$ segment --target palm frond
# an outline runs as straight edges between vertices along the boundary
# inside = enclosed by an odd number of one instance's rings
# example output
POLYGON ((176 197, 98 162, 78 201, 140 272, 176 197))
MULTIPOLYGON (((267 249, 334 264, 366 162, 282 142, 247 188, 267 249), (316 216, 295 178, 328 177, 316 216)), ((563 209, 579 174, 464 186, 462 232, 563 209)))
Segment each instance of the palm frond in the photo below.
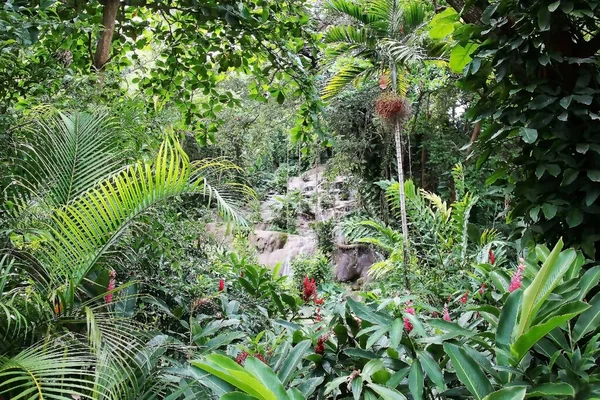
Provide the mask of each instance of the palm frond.
POLYGON ((361 76, 374 67, 370 65, 354 63, 353 64, 344 66, 331 78, 322 91, 322 98, 325 100, 334 97, 338 94, 351 83, 357 81, 361 76))
POLYGON ((104 399, 111 399, 102 395, 100 391, 94 391, 90 383, 93 379, 94 371, 89 368, 95 361, 91 355, 66 336, 55 340, 45 341, 26 349, 12 357, 0 356, 0 394, 9 394, 21 399, 34 400, 45 398, 71 400, 77 396, 87 399, 99 398, 104 399))
POLYGON ((380 42, 380 46, 384 52, 388 54, 390 59, 394 61, 396 64, 405 65, 417 64, 423 62, 426 58, 427 52, 420 46, 414 42, 403 40, 389 39, 385 39, 380 42))
POLYGON ((368 29, 359 28, 352 26, 341 25, 339 26, 333 26, 326 31, 323 39, 325 43, 329 44, 340 43, 351 44, 357 46, 366 46, 364 47, 374 46, 376 42, 368 29))
POLYGON ((30 195, 39 197, 40 193, 44 194, 43 200, 55 207, 67 204, 100 181, 112 174, 122 161, 123 155, 121 151, 116 150, 119 137, 113 121, 106 112, 89 113, 81 112, 65 113, 59 112, 37 120, 27 132, 28 140, 18 145, 16 153, 12 161, 13 178, 16 184, 26 189, 30 195))
POLYGON ((357 22, 367 25, 377 21, 378 17, 375 15, 369 14, 360 3, 349 0, 330 0, 325 3, 325 8, 336 11, 353 19, 357 22))
POLYGON ((405 35, 419 27, 424 23, 425 19, 425 11, 421 3, 417 1, 412 1, 403 6, 402 12, 403 26, 403 30, 405 35))

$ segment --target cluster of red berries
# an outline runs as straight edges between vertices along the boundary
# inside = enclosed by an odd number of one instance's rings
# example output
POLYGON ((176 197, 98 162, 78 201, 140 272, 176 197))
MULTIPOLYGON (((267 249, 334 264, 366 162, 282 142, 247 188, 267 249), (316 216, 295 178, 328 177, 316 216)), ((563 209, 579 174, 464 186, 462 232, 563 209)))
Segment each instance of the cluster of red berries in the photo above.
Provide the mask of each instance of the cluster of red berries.
MULTIPOLYGON (((250 355, 247 351, 241 351, 243 352, 239 353, 235 360, 239 365, 243 365, 244 364, 246 360, 250 355)), ((261 361, 266 364, 267 364, 266 360, 263 354, 259 353, 254 353, 253 357, 261 361)))
POLYGON ((386 119, 390 119, 394 117, 403 115, 407 113, 408 106, 405 100, 401 97, 390 92, 382 94, 376 101, 375 104, 376 112, 382 117, 386 119))
POLYGON ((325 334, 321 336, 320 336, 317 341, 317 345, 315 347, 315 353, 320 354, 322 354, 321 355, 325 353, 325 343, 327 340, 329 335, 325 334))

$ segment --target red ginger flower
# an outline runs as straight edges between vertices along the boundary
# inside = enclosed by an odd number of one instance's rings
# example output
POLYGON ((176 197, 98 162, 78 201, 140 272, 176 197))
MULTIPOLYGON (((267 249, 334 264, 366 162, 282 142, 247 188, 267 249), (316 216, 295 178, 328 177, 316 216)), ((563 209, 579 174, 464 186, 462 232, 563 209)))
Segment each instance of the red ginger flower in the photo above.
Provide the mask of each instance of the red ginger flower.
POLYGON ((237 355, 236 360, 236 361, 239 365, 243 365, 243 364, 248 357, 249 357, 249 353, 245 351, 242 352, 237 355))
POLYGON ((320 354, 322 354, 321 355, 325 353, 325 343, 328 338, 328 336, 326 333, 318 338, 317 344, 315 347, 315 353, 320 354))
POLYGON ((448 307, 447 304, 445 304, 443 310, 443 319, 446 321, 450 322, 451 320, 449 313, 448 307))
POLYGON ((469 292, 468 289, 460 299, 461 303, 466 304, 468 300, 468 296, 469 292))
POLYGON ((220 279, 219 284, 219 291, 223 291, 225 288, 225 281, 222 279, 220 279))
POLYGON ((255 353, 254 355, 254 359, 255 358, 261 361, 266 364, 267 364, 267 363, 263 354, 259 353, 255 353))
POLYGON ((485 287, 485 283, 483 283, 480 288, 479 290, 479 294, 482 295, 484 295, 485 287))
POLYGON ((525 262, 523 258, 519 258, 519 264, 516 271, 511 280, 508 290, 511 293, 518 289, 522 288, 522 284, 523 272, 525 268, 525 262))
MULTIPOLYGON (((116 272, 112 269, 109 274, 110 278, 109 277, 109 282, 107 288, 107 292, 109 292, 115 289, 115 284, 116 272)), ((113 293, 109 293, 105 295, 105 301, 107 304, 112 302, 113 297, 113 293)))
POLYGON ((408 314, 415 315, 415 309, 414 309, 412 301, 409 301, 406 303, 407 307, 405 310, 408 314))
POLYGON ((324 297, 318 298, 315 293, 314 299, 314 303, 317 305, 321 305, 324 304, 324 299, 325 301, 324 297))
POLYGON ((492 249, 490 249, 488 254, 489 258, 489 261, 491 265, 494 265, 495 263, 495 255, 492 249))
MULTIPOLYGON (((403 322, 404 320, 404 329, 409 333, 413 330, 414 326, 413 325, 407 317, 404 317, 403 322)), ((405 312, 412 315, 415 315, 415 310, 412 304, 412 301, 408 301, 407 304, 407 308, 405 308, 405 312)))
POLYGON ((310 280, 307 275, 304 279, 303 284, 303 292, 302 296, 304 301, 307 302, 312 298, 316 297, 316 283, 314 278, 310 280))

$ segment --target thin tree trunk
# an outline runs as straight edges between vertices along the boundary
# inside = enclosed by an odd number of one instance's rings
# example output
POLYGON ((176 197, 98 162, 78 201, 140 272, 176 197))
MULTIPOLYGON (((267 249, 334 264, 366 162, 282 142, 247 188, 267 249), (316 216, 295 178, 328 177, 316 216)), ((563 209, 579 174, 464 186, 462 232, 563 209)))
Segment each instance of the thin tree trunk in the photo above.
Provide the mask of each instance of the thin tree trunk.
MULTIPOLYGON (((402 120, 403 116, 399 115, 394 118, 394 136, 396 148, 396 154, 398 174, 400 211, 401 215, 401 227, 403 238, 403 260, 405 271, 405 279, 407 288, 410 289, 409 268, 409 263, 408 250, 409 240, 405 199, 403 160, 402 141, 401 132, 403 128, 402 120)), ((397 93, 397 67, 393 62, 391 65, 391 72, 393 88, 394 92, 397 93)))
POLYGON ((100 38, 98 42, 94 59, 94 66, 97 72, 104 70, 106 64, 110 58, 110 52, 120 1, 118 0, 105 0, 102 19, 103 30, 100 38))
POLYGON ((394 123, 394 135, 396 146, 396 153, 398 173, 401 216, 401 222, 402 232, 405 243, 405 248, 408 243, 408 231, 406 210, 405 201, 404 178, 402 148, 402 140, 401 133, 403 126, 401 119, 401 117, 396 117, 394 123))

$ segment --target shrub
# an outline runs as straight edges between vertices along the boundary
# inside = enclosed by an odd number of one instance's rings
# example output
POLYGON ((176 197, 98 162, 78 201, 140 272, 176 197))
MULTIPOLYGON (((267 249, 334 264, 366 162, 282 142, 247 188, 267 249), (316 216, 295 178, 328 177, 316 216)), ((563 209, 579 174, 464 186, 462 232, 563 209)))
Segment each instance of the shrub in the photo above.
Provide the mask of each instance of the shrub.
POLYGON ((318 248, 322 253, 328 257, 331 257, 334 249, 334 230, 335 224, 333 219, 327 219, 329 220, 318 221, 311 225, 316 234, 317 240, 317 244, 318 248))
POLYGON ((303 280, 306 277, 313 279, 319 284, 327 282, 331 280, 332 273, 331 272, 331 265, 325 254, 320 250, 318 250, 315 255, 310 256, 302 255, 295 258, 292 262, 292 268, 294 281, 294 285, 301 289, 303 280))

